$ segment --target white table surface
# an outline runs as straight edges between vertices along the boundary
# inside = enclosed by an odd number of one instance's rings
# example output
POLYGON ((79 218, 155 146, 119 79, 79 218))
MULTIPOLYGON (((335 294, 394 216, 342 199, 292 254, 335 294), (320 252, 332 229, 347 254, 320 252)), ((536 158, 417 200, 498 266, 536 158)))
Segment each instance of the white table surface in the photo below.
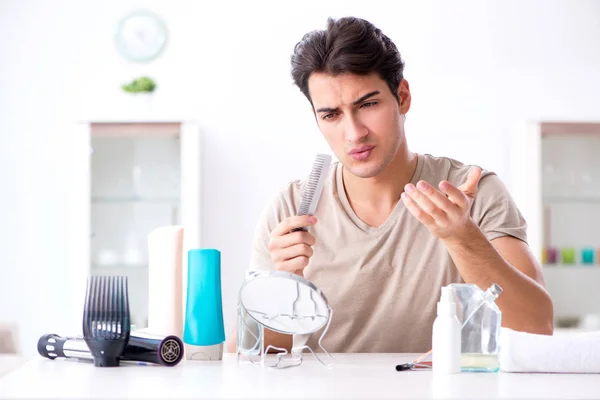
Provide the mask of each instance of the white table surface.
POLYGON ((166 398, 303 398, 363 398, 367 399, 390 398, 545 398, 600 398, 600 375, 551 374, 468 373, 439 377, 429 371, 396 371, 394 365, 412 360, 415 355, 401 354, 335 354, 336 363, 329 370, 308 354, 302 366, 277 371, 260 365, 238 364, 234 354, 226 354, 221 362, 183 361, 175 367, 132 365, 114 368, 98 368, 87 362, 59 359, 53 361, 39 357, 29 361, 0 379, 0 398, 166 398))
POLYGON ((21 356, 14 354, 8 354, 0 353, 0 378, 9 373, 13 370, 25 363, 27 359, 21 356))

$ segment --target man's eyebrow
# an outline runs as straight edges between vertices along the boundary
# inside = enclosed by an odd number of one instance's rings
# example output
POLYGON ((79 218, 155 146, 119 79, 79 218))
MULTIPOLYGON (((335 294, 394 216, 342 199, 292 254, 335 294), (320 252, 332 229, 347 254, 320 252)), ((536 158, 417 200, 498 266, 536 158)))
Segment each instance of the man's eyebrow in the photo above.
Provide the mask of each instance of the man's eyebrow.
MULTIPOLYGON (((367 99, 373 96, 380 94, 380 91, 376 90, 368 93, 362 96, 358 99, 353 102, 353 105, 357 105, 367 99)), ((337 108, 323 107, 316 110, 318 113, 323 112, 334 112, 339 111, 339 108, 337 108)))
POLYGON ((339 110, 338 108, 334 108, 324 107, 325 108, 320 108, 316 110, 318 113, 323 112, 335 112, 339 110))
POLYGON ((380 94, 380 91, 376 90, 376 91, 369 92, 353 102, 353 105, 357 105, 367 99, 373 96, 380 94))

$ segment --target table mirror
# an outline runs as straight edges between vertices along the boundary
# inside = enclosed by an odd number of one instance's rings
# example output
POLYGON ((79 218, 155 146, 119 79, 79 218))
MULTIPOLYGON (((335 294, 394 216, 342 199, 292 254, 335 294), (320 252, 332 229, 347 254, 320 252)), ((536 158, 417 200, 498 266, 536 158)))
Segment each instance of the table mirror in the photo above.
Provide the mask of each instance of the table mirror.
POLYGON ((281 271, 260 270, 248 272, 239 292, 238 303, 237 336, 237 351, 238 361, 243 359, 255 363, 259 362, 265 364, 265 356, 274 350, 276 354, 276 362, 268 366, 278 368, 285 368, 302 364, 302 350, 309 350, 324 366, 331 366, 333 359, 322 345, 322 340, 328 329, 333 313, 324 294, 310 281, 295 274, 281 271), (264 328, 277 332, 290 335, 308 335, 323 329, 318 341, 319 348, 330 362, 326 363, 309 345, 293 346, 290 353, 285 349, 269 345, 264 349, 264 328))

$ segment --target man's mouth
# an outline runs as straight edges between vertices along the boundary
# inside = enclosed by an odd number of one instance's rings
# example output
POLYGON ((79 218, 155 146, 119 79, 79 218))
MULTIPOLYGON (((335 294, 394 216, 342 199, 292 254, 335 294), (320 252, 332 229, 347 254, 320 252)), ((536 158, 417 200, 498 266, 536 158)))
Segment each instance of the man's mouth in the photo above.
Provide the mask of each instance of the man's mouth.
POLYGON ((375 146, 362 146, 351 150, 349 153, 353 158, 360 161, 365 160, 369 157, 374 147, 375 146))

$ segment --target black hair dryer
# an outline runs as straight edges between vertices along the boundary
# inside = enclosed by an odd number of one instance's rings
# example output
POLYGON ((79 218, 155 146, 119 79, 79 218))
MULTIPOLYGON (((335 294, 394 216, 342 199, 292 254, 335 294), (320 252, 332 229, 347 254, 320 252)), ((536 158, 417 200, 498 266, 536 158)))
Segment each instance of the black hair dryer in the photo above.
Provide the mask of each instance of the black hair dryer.
MULTIPOLYGON (((166 366, 175 366, 182 360, 184 353, 184 348, 182 340, 178 337, 173 335, 165 336, 155 335, 139 331, 132 331, 127 344, 119 360, 126 361, 146 362, 166 366)), ((38 351, 41 356, 51 359, 59 357, 92 360, 94 359, 84 339, 80 338, 62 337, 55 334, 42 335, 38 341, 38 351)))

